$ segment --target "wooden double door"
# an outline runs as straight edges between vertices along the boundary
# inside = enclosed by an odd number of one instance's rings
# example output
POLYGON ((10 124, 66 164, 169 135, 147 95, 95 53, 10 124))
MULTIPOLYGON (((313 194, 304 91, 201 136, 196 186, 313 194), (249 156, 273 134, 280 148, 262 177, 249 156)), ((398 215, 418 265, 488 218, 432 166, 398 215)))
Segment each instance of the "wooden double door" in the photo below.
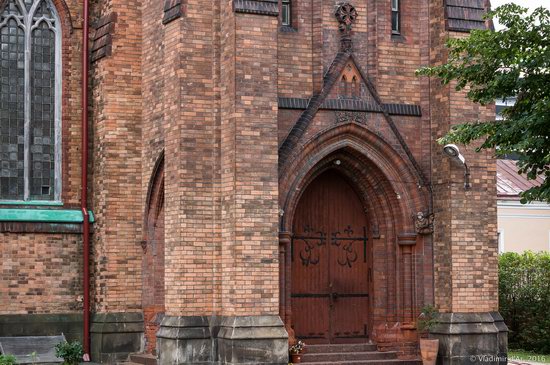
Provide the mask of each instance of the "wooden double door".
POLYGON ((340 343, 365 342, 368 337, 369 297, 369 266, 366 213, 360 198, 345 178, 336 171, 328 170, 316 178, 306 189, 299 201, 294 218, 291 252, 292 287, 291 291, 292 309, 292 321, 296 337, 310 343, 340 343))

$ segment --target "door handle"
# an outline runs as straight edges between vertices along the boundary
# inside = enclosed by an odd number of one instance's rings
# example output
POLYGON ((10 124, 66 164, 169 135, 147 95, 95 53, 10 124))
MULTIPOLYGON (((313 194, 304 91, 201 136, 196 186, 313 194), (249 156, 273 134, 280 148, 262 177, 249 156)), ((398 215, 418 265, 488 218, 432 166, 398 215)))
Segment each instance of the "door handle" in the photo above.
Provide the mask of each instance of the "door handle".
POLYGON ((332 308, 334 305, 335 300, 336 302, 337 296, 337 292, 336 294, 333 290, 333 285, 331 282, 329 285, 329 306, 332 308))
POLYGON ((330 293, 329 295, 331 304, 338 299, 338 293, 333 291, 333 283, 330 283, 329 286, 330 293))

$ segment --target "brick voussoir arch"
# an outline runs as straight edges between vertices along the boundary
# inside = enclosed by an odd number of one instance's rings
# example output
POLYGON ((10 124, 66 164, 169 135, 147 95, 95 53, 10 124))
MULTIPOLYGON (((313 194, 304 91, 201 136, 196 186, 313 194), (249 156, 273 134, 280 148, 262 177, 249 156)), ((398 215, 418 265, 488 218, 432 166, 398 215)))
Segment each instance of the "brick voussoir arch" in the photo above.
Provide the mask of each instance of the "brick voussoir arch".
POLYGON ((162 150, 157 158, 152 170, 149 182, 145 204, 144 216, 144 227, 143 232, 144 236, 143 239, 147 241, 147 227, 150 222, 150 215, 157 213, 159 206, 164 200, 163 195, 164 197, 164 150, 162 150))
MULTIPOLYGON (((371 223, 387 225, 389 221, 394 221, 399 215, 395 208, 395 204, 391 204, 392 193, 386 184, 380 182, 382 177, 375 167, 371 167, 365 168, 368 162, 362 161, 360 156, 354 155, 353 151, 339 150, 338 152, 331 155, 326 158, 313 168, 304 180, 307 182, 300 192, 305 191, 308 185, 327 170, 333 169, 339 172, 349 180, 361 199, 363 205, 367 210, 367 215, 371 223), (334 161, 338 159, 342 162, 340 166, 335 166, 334 161)), ((301 193, 296 197, 298 202, 301 197, 301 193)))
POLYGON ((392 203, 399 207, 399 213, 394 217, 403 232, 414 232, 413 217, 417 212, 426 210, 429 198, 420 189, 421 184, 418 180, 413 167, 385 140, 362 125, 354 122, 350 122, 321 131, 304 144, 300 150, 280 173, 280 204, 285 214, 281 222, 281 229, 286 230, 291 227, 294 211, 302 192, 316 174, 321 162, 328 157, 335 159, 331 156, 341 150, 352 151, 358 160, 363 161, 363 166, 377 172, 378 184, 384 184, 385 194, 392 203))

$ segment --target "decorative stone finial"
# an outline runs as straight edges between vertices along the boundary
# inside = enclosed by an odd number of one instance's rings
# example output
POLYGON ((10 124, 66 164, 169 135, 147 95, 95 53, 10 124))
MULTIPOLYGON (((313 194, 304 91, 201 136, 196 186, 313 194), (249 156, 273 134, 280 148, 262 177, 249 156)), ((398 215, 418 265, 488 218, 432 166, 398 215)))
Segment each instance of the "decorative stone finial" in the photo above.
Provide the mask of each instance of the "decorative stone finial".
POLYGON ((351 31, 358 14, 354 6, 349 3, 343 3, 338 6, 336 10, 335 15, 339 23, 339 29, 341 33, 341 52, 349 52, 352 48, 351 31))

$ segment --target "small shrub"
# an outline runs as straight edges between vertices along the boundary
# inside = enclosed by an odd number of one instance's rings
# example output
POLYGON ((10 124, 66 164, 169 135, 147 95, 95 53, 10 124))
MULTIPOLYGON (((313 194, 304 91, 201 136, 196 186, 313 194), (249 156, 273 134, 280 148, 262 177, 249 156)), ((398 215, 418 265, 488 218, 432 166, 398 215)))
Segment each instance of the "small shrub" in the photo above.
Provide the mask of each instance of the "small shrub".
POLYGON ((543 252, 539 253, 526 252, 522 254, 512 253, 506 253, 500 256, 499 263, 499 310, 509 329, 509 348, 514 349, 522 349, 544 354, 550 354, 550 317, 548 313, 550 306, 550 253, 543 252))
POLYGON ((81 344, 77 341, 73 341, 72 343, 64 342, 60 343, 55 346, 55 352, 56 356, 64 360, 64 365, 76 365, 80 363, 84 354, 83 348, 81 344))
POLYGON ((439 312, 433 305, 427 305, 422 308, 417 322, 418 330, 421 334, 425 336, 429 334, 439 322, 439 312))
POLYGON ((0 355, 0 365, 15 365, 17 364, 15 356, 11 355, 0 355))

